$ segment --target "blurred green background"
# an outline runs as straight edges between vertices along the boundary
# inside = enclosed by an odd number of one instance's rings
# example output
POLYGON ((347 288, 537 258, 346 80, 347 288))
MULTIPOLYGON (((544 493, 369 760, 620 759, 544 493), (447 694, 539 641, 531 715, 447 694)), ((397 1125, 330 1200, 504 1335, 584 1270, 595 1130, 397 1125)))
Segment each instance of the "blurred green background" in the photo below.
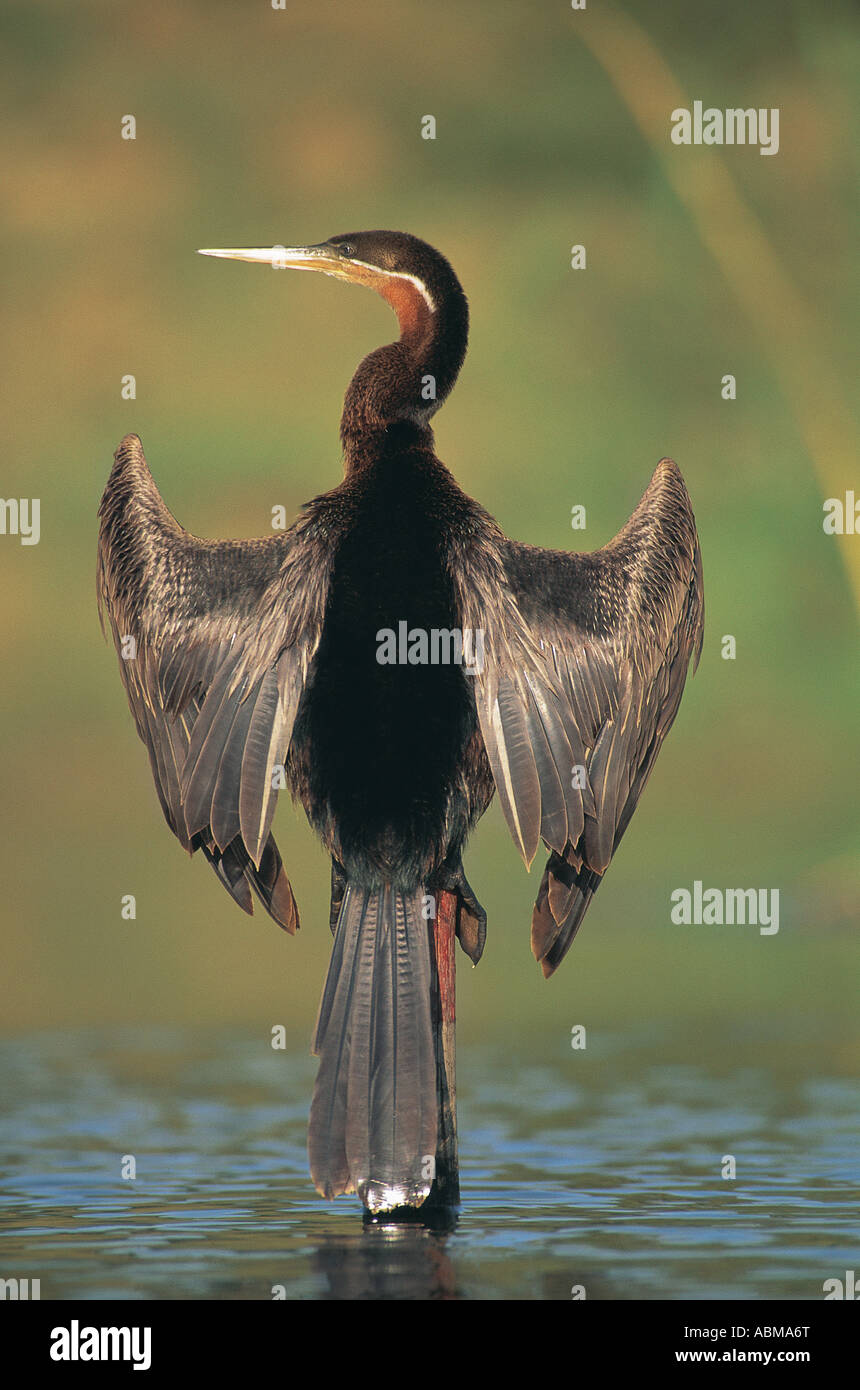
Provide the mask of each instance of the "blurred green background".
POLYGON ((529 922, 541 864, 528 882, 495 805, 474 836, 466 871, 490 918, 488 949, 477 972, 460 955, 460 1035, 526 1038, 577 1022, 614 1028, 658 1018, 681 1026, 687 1046, 776 1059, 819 1048, 835 1072, 855 1070, 858 888, 856 582, 860 536, 825 536, 821 501, 857 485, 857 174, 859 29, 854 7, 768 0, 690 5, 685 0, 573 11, 564 2, 288 3, 284 12, 263 3, 6 3, 2 10, 4 348, 2 496, 41 498, 41 543, 2 536, 3 1025, 7 1030, 148 1021, 282 1023, 309 1039, 328 954, 328 864, 303 820, 282 797, 274 828, 302 910, 303 931, 290 940, 263 915, 243 917, 199 856, 189 863, 166 828, 95 606, 96 509, 119 438, 137 431, 166 504, 190 531, 208 537, 264 534, 276 503, 294 511, 341 477, 337 428, 342 394, 359 357, 391 336, 395 324, 383 302, 331 280, 197 258, 196 247, 303 243, 346 231, 388 226, 420 234, 450 257, 471 301, 471 349, 457 388, 435 422, 439 455, 512 536, 554 548, 598 548, 621 527, 664 453, 679 461, 694 502, 705 560, 706 636, 702 662, 631 827, 564 968, 547 984, 529 953, 529 922), (780 107, 780 150, 677 148, 668 141, 675 83, 689 104, 780 107), (779 888, 781 929, 671 926, 669 893, 698 879, 708 886, 779 888), (587 531, 570 531, 571 506, 587 506, 587 531), (587 270, 570 270, 570 246, 587 247, 587 270), (720 399, 723 374, 737 376, 737 400, 720 399), (121 919, 121 895, 136 895, 136 921, 121 919), (136 116, 137 140, 120 139, 122 116, 136 116), (137 399, 121 400, 123 374, 135 374, 137 399), (737 638, 737 660, 721 659, 723 634, 737 638), (420 138, 423 115, 436 116, 436 141, 420 138))

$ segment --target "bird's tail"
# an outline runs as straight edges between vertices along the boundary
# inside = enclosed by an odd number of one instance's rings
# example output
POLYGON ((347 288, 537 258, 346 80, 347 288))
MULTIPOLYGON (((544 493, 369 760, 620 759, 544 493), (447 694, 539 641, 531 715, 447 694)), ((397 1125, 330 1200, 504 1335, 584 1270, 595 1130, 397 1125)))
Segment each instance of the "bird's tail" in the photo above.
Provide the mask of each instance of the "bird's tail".
POLYGON ((341 906, 312 1049, 321 1057, 310 1114, 309 1149, 311 1173, 318 1192, 327 1197, 355 1191, 369 1211, 421 1205, 432 1187, 437 1139, 437 1073, 431 1013, 430 925, 422 913, 423 889, 404 893, 388 885, 368 890, 348 884, 341 906))

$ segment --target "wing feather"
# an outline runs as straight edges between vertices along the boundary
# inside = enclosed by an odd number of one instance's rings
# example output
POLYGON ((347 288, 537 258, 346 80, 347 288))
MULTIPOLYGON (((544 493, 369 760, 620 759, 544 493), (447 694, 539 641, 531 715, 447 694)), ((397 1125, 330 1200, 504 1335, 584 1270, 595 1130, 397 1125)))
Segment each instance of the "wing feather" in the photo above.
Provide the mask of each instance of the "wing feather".
POLYGON ((252 890, 279 924, 293 932, 299 923, 292 890, 270 830, 277 797, 272 765, 285 760, 301 696, 321 631, 338 526, 321 514, 327 498, 316 499, 288 532, 258 541, 205 541, 192 536, 177 524, 158 493, 137 435, 121 441, 101 504, 97 585, 102 623, 107 618, 120 659, 120 671, 139 736, 147 747, 156 788, 167 823, 186 850, 201 848, 225 888, 244 911, 252 912, 252 890))
POLYGON ((634 811, 661 745, 677 713, 690 663, 697 663, 702 644, 703 612, 701 560, 692 507, 679 470, 671 460, 663 459, 626 527, 602 550, 583 555, 541 550, 507 540, 484 514, 483 545, 466 547, 453 570, 464 626, 484 632, 483 668, 472 681, 482 737, 511 836, 528 866, 541 838, 551 851, 533 914, 531 945, 546 974, 553 972, 569 947, 634 811))

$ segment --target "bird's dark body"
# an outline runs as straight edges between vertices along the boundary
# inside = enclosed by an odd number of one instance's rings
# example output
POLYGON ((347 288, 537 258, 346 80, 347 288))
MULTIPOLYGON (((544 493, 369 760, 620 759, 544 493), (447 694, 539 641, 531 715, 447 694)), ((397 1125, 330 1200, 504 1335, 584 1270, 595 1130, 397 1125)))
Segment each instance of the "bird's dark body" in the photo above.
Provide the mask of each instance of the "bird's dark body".
POLYGON ((312 269, 374 287, 397 311, 401 337, 362 360, 346 392, 341 425, 345 480, 308 504, 288 532, 256 541, 202 541, 183 530, 165 507, 135 434, 121 441, 100 507, 98 590, 120 657, 120 671, 168 825, 189 852, 200 849, 235 902, 251 913, 254 894, 284 929, 295 932, 299 913, 271 828, 282 774, 332 857, 332 954, 313 1043, 320 1060, 309 1125, 310 1166, 318 1190, 328 1197, 355 1190, 371 1212, 421 1206, 431 1192, 436 1152, 452 1173, 453 932, 474 963, 483 951, 487 919, 465 877, 460 856, 469 830, 496 793, 516 847, 529 866, 542 841, 549 853, 532 917, 531 948, 548 977, 566 955, 634 812, 680 702, 689 665, 701 652, 703 621, 701 560, 692 507, 679 469, 663 458, 629 521, 607 545, 589 555, 545 550, 511 541, 436 458, 430 420, 454 384, 466 350, 469 308, 453 269, 434 248, 401 232, 372 232, 336 237, 315 247, 209 253, 312 269), (461 664, 432 645, 432 634, 459 635, 461 664))
POLYGON ((449 632, 462 627, 449 566, 473 524, 473 506, 411 425, 404 425, 388 437, 374 460, 314 506, 322 524, 331 514, 342 537, 334 550, 323 631, 297 717, 287 770, 293 787, 315 829, 352 882, 367 888, 389 883, 404 890, 429 883, 452 854, 456 861, 468 830, 491 798, 493 787, 464 664, 379 661, 381 635, 407 624, 410 631, 449 632))

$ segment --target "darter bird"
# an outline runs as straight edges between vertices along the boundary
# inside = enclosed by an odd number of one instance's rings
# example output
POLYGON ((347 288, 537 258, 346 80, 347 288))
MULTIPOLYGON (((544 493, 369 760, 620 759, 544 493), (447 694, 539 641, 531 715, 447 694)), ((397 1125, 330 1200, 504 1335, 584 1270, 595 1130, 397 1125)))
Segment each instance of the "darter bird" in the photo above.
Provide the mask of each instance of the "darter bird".
POLYGON ((702 650, 703 604, 700 554, 691 502, 675 462, 663 458, 629 521, 607 545, 591 554, 545 550, 510 540, 436 457, 430 421, 454 385, 466 351, 469 308, 449 261, 425 242, 397 231, 348 233, 308 247, 203 251, 207 255, 320 272, 376 289, 398 314, 400 337, 362 360, 347 390, 341 418, 344 481, 308 503, 289 530, 258 540, 204 540, 187 533, 165 507, 135 434, 120 443, 100 507, 98 594, 120 656, 120 672, 168 825, 185 849, 202 852, 235 902, 252 913, 252 893, 289 933, 298 927, 297 905, 271 830, 279 787, 289 787, 331 857, 333 949, 313 1042, 320 1061, 310 1116, 309 1151, 312 1180, 326 1197, 355 1191, 370 1214, 457 1202, 453 1053, 453 935, 475 963, 485 947, 486 917, 463 873, 462 852, 468 834, 496 792, 515 845, 529 867, 542 839, 549 855, 532 917, 531 949, 548 977, 562 961, 613 857, 677 712, 690 662, 702 650))

